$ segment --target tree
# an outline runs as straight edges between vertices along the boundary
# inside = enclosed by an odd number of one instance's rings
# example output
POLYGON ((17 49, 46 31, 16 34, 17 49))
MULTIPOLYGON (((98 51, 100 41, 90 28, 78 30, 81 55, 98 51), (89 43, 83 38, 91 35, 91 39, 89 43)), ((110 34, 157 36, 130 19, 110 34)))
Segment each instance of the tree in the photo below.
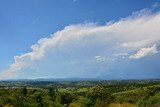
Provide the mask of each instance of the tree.
POLYGON ((43 107, 42 96, 43 95, 39 92, 36 92, 35 95, 35 100, 38 104, 39 107, 43 107))
POLYGON ((48 93, 51 98, 52 98, 53 102, 55 102, 56 98, 56 93, 54 88, 50 87, 48 90, 48 93))
POLYGON ((27 90, 26 86, 25 88, 24 86, 22 89, 22 94, 25 95, 28 93, 27 90))
POLYGON ((92 87, 90 90, 90 97, 93 103, 95 103, 96 99, 97 100, 104 102, 108 102, 109 103, 111 99, 111 95, 109 90, 103 87, 99 86, 94 86, 96 87, 92 87))
POLYGON ((67 92, 63 92, 61 93, 60 94, 60 103, 63 104, 69 105, 73 100, 74 98, 72 94, 67 92))

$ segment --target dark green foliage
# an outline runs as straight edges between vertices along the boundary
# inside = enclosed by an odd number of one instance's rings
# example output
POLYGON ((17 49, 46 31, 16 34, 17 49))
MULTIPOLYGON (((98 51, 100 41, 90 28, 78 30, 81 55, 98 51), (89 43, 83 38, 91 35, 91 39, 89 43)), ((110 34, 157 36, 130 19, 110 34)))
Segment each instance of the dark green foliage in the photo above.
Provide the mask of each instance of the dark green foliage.
POLYGON ((25 95, 27 94, 27 88, 25 87, 23 88, 22 89, 22 94, 25 95))
POLYGON ((127 103, 135 104, 144 107, 158 107, 159 104, 160 106, 160 82, 159 80, 149 81, 139 81, 133 80, 135 81, 128 80, 130 81, 124 80, 126 81, 90 81, 62 82, 10 82, 0 82, 0 107, 2 107, 6 105, 10 105, 14 107, 61 107, 66 106, 89 107, 108 107, 111 102, 113 106, 115 102, 116 103, 127 103))
POLYGON ((94 102, 97 100, 104 102, 108 102, 109 103, 111 99, 111 94, 109 90, 105 88, 100 86, 95 86, 97 87, 92 87, 90 90, 90 94, 89 92, 91 100, 94 102))
POLYGON ((56 96, 57 89, 54 89, 53 87, 49 87, 51 88, 48 88, 48 93, 54 103, 56 101, 57 95, 56 96))
POLYGON ((66 92, 62 92, 59 94, 60 98, 60 103, 63 104, 69 105, 72 101, 73 101, 74 97, 71 93, 66 92))
POLYGON ((38 92, 36 92, 34 96, 35 96, 35 101, 37 102, 39 107, 43 107, 42 97, 42 93, 38 92))

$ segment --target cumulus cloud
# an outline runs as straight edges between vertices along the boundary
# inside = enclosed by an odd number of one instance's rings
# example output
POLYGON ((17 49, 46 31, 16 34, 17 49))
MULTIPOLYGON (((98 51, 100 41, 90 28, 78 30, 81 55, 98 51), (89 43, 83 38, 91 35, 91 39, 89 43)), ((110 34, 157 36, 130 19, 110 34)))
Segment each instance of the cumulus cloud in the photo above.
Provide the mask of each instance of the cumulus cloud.
MULTIPOLYGON (((63 72, 67 71, 68 75, 72 75, 72 74, 76 75, 75 70, 80 69, 83 76, 84 72, 81 71, 86 71, 85 73, 91 73, 93 65, 96 66, 93 57, 97 60, 105 60, 105 58, 116 59, 116 57, 125 56, 129 55, 129 58, 135 59, 150 55, 157 53, 156 46, 160 41, 160 23, 159 25, 160 19, 160 14, 159 12, 152 14, 146 10, 140 11, 142 12, 135 13, 129 17, 120 20, 115 22, 112 22, 106 25, 101 26, 93 23, 81 24, 71 25, 67 26, 62 30, 58 31, 50 36, 45 38, 40 39, 37 43, 31 46, 32 51, 28 53, 18 56, 14 57, 15 62, 7 69, 0 72, 0 78, 5 79, 17 77, 23 72, 31 72, 29 68, 39 67, 39 74, 44 74, 41 72, 46 72, 46 68, 52 74, 53 78, 55 75, 62 76, 63 72), (130 54, 136 52, 136 54, 132 55, 130 54), (102 56, 96 56, 100 54, 102 56), (143 48, 148 47, 150 48, 143 48)), ((115 60, 109 60, 110 62, 115 60)), ((37 71, 33 71, 34 74, 37 71)))
POLYGON ((154 46, 147 48, 143 48, 139 50, 136 54, 129 56, 129 58, 136 59, 137 59, 148 56, 153 55, 159 52, 157 51, 156 46, 157 45, 152 45, 154 46))

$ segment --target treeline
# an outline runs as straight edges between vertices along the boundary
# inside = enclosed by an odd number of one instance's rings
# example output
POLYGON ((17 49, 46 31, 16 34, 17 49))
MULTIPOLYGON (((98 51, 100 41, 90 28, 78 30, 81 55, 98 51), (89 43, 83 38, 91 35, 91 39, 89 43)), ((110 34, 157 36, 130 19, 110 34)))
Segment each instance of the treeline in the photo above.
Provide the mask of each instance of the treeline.
POLYGON ((130 90, 130 88, 125 88, 129 86, 124 85, 120 86, 127 89, 125 91, 119 92, 120 91, 115 92, 116 89, 111 86, 111 87, 104 85, 105 86, 99 85, 101 86, 94 86, 86 88, 82 87, 83 88, 59 88, 51 86, 50 87, 42 88, 35 88, 27 87, 12 89, 0 89, 0 106, 3 107, 159 107, 160 97, 160 85, 145 86, 134 89, 136 88, 134 88, 130 90))
POLYGON ((9 87, 9 88, 14 87, 23 87, 28 86, 26 87, 31 87, 38 88, 36 87, 43 88, 49 87, 53 86, 51 87, 62 88, 69 88, 67 87, 74 88, 89 88, 97 85, 102 86, 104 86, 108 88, 117 89, 113 92, 122 91, 123 91, 127 89, 130 89, 142 87, 153 85, 160 85, 160 80, 156 79, 158 80, 92 80, 88 81, 90 80, 84 81, 86 80, 76 81, 38 81, 32 80, 24 81, 26 80, 22 81, 0 81, 0 88, 9 87))

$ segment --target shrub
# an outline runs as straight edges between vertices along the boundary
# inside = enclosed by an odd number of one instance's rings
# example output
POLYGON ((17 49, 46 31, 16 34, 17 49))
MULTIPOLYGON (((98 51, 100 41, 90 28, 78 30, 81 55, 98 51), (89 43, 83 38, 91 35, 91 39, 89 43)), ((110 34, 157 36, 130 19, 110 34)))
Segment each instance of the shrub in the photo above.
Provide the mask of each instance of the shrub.
POLYGON ((111 107, 138 107, 138 106, 128 103, 121 103, 123 104, 116 103, 112 103, 108 106, 111 107))

